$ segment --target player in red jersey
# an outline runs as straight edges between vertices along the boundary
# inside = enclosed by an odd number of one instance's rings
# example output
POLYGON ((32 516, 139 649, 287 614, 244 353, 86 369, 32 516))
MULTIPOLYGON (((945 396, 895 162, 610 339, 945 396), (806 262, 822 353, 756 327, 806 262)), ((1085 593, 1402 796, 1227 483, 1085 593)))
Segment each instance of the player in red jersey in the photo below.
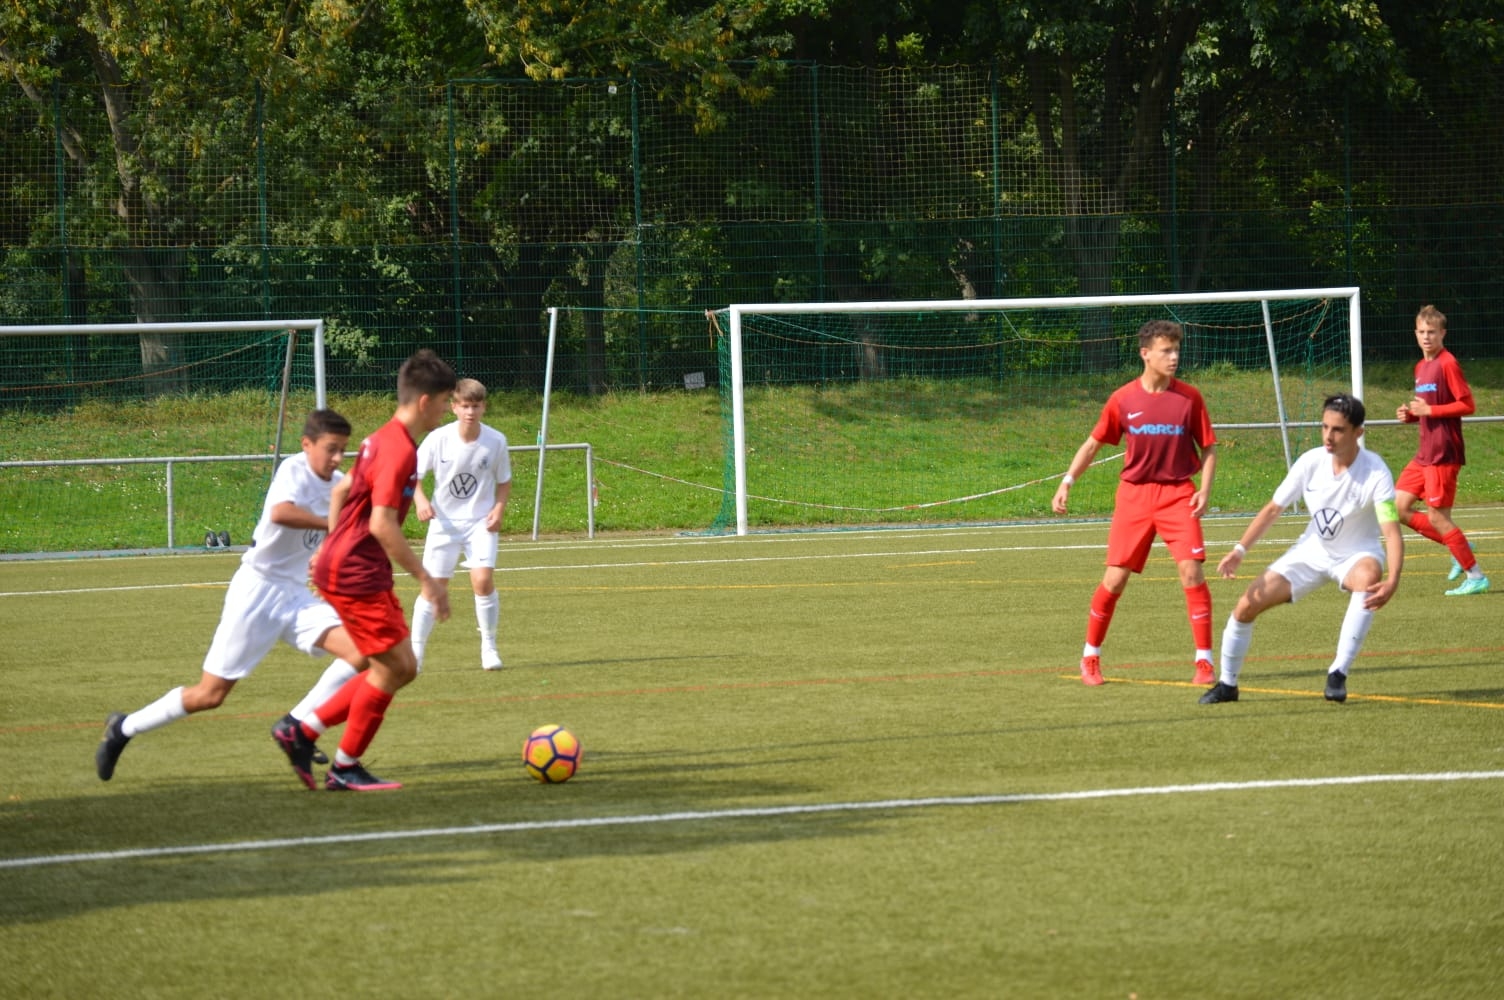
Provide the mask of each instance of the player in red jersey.
POLYGON ((1445 315, 1431 304, 1420 309, 1415 320, 1416 338, 1424 357, 1415 366, 1414 398, 1397 409, 1397 418, 1406 423, 1419 423, 1419 443, 1416 455, 1405 467, 1396 483, 1396 503, 1401 521, 1426 538, 1446 546, 1454 556, 1449 581, 1467 575, 1456 588, 1446 591, 1447 597, 1488 593, 1490 583, 1479 567, 1467 538, 1451 518, 1459 474, 1465 460, 1461 418, 1476 411, 1472 394, 1458 361, 1443 345, 1447 330, 1445 315), (1416 499, 1423 500, 1428 512, 1415 511, 1416 499))
POLYGON ((1213 684, 1211 595, 1204 576, 1205 545, 1200 518, 1208 507, 1216 463, 1216 438, 1200 391, 1175 378, 1184 334, 1180 324, 1164 320, 1145 322, 1137 334, 1144 373, 1111 394, 1094 429, 1077 451, 1053 499, 1054 512, 1065 515, 1071 485, 1089 467, 1102 445, 1127 441, 1107 546, 1106 571, 1092 599, 1080 668, 1083 684, 1102 685, 1100 653, 1117 604, 1133 572, 1141 574, 1156 535, 1162 536, 1176 563, 1186 600, 1195 648, 1195 684, 1213 684), (1199 490, 1191 479, 1200 470, 1199 490))
POLYGON ((361 766, 360 759, 379 729, 394 694, 417 676, 417 664, 403 612, 394 590, 393 562, 419 580, 422 597, 432 603, 438 621, 449 615, 447 589, 427 572, 403 534, 402 523, 413 503, 417 479, 417 438, 439 426, 448 411, 457 378, 453 368, 427 348, 414 354, 400 368, 397 385, 397 409, 389 421, 363 441, 351 473, 335 488, 330 505, 330 532, 315 557, 313 580, 320 593, 337 611, 355 645, 368 660, 369 668, 353 677, 300 724, 281 722, 273 733, 299 777, 310 788, 316 787, 311 769, 316 738, 330 726, 347 723, 338 750, 326 776, 325 787, 331 790, 375 791, 401 788, 399 783, 380 780, 361 766))

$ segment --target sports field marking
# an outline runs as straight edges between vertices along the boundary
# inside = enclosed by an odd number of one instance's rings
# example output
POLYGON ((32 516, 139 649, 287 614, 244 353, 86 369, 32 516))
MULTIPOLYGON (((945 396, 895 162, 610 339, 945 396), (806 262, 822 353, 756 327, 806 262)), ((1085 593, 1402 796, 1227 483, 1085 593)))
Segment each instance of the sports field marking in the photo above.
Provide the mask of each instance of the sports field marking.
MULTIPOLYGON (((746 555, 711 558, 578 563, 551 565, 497 566, 496 574, 514 574, 567 571, 596 571, 616 569, 664 568, 699 566, 884 558, 889 559, 971 555, 995 553, 1055 552, 1103 550, 1106 544, 1081 545, 1005 545, 977 547, 781 555, 746 555)), ((224 588, 228 582, 207 582, 155 584, 27 591, 0 591, 0 598, 79 595, 79 594, 177 589, 224 588)))
POLYGON ((588 828, 771 818, 802 815, 1098 800, 1146 796, 1291 789, 1394 783, 1427 783, 1504 779, 1504 771, 1384 774, 1098 789, 1067 792, 941 797, 659 813, 385 831, 92 852, 0 859, 0 869, 16 869, 90 862, 288 849, 305 849, 309 847, 588 828))
MULTIPOLYGON (((1504 703, 1466 700, 1371 694, 1358 694, 1349 692, 1347 701, 1367 701, 1417 705, 1478 708, 1504 710, 1504 703)), ((1190 682, 1157 680, 1138 678, 1104 678, 1105 683, 1147 686, 1168 686, 1206 690, 1203 686, 1190 682)), ((1302 689, 1285 689, 1254 687, 1239 685, 1239 692, 1311 698, 1324 698, 1324 692, 1302 689)), ((1079 680, 1078 674, 1061 675, 1062 679, 1079 680)))

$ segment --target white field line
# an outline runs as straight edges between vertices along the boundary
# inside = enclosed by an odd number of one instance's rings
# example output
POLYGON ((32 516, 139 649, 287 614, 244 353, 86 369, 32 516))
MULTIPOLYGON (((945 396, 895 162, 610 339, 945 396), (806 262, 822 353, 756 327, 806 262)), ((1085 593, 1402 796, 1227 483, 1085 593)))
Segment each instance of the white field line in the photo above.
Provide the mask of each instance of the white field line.
MULTIPOLYGON (((504 553, 578 551, 614 551, 647 548, 691 548, 703 546, 731 546, 745 548, 751 545, 882 539, 886 541, 917 538, 933 539, 938 535, 953 538, 966 536, 1087 530, 1101 534, 1101 523, 1066 522, 978 527, 854 530, 847 532, 795 532, 744 537, 722 536, 711 538, 686 537, 547 543, 543 545, 521 545, 504 549, 504 553)), ((809 553, 775 556, 734 555, 718 558, 649 560, 496 567, 496 573, 518 573, 731 564, 970 554, 1105 550, 1105 537, 1088 544, 997 545, 868 552, 809 553)), ((1 598, 200 588, 224 588, 227 580, 47 590, 0 591, 1 598)), ((1266 537, 1261 544, 1265 547, 1290 545, 1306 522, 1291 516, 1289 527, 1296 532, 1286 537, 1266 537)), ((1501 532, 1488 529, 1475 529, 1470 536, 1475 539, 1500 537, 1501 532)), ((141 556, 142 561, 156 559, 182 559, 181 555, 141 556)), ((1453 516, 1458 519, 1488 512, 1481 510, 1453 516)), ((1210 544, 1228 544, 1207 539, 1210 544)))
POLYGON ((1394 783, 1425 783, 1502 779, 1504 771, 1493 771, 1363 775, 1316 778, 1222 782, 1042 793, 942 797, 660 813, 386 831, 62 854, 0 859, 0 869, 16 869, 106 861, 288 849, 368 843, 624 826, 638 826, 858 812, 886 812, 915 809, 1063 802, 1164 795, 1292 789, 1394 783))
MULTIPOLYGON (((523 566, 497 566, 496 574, 568 571, 592 571, 639 568, 744 564, 926 556, 1003 553, 1085 551, 1105 549, 1105 540, 1099 543, 1080 545, 1059 545, 985 546, 856 552, 759 556, 747 555, 718 558, 643 560, 624 562, 601 562, 523 566)), ((229 584, 228 580, 28 591, 0 591, 0 598, 52 596, 175 589, 224 588, 229 584)))
MULTIPOLYGON (((1058 552, 1105 550, 1105 538, 1102 542, 1074 545, 1003 545, 824 553, 807 553, 784 555, 744 555, 715 558, 643 560, 623 562, 600 562, 521 566, 496 566, 496 574, 568 571, 593 571, 642 568, 843 560, 849 559, 927 557, 950 555, 979 555, 993 553, 1058 552)), ((0 598, 52 596, 173 589, 225 588, 228 580, 30 591, 0 591, 0 598)), ((1295 535, 1285 538, 1265 538, 1261 544, 1273 553, 1294 542, 1295 535)), ((1494 537, 1491 532, 1474 532, 1473 539, 1494 537)), ((1156 541, 1154 546, 1163 548, 1163 541, 1156 541)))

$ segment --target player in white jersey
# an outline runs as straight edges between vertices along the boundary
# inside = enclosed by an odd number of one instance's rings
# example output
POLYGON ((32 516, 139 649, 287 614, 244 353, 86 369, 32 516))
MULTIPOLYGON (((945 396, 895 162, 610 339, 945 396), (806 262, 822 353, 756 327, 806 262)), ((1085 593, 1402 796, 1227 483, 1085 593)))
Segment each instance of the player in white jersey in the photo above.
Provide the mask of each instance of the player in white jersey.
POLYGON ((101 780, 110 781, 121 753, 129 739, 198 712, 219 707, 239 680, 248 676, 280 640, 309 655, 333 654, 337 658, 303 704, 318 705, 321 692, 354 675, 365 662, 343 627, 337 613, 308 588, 309 561, 326 533, 330 497, 351 431, 349 421, 331 409, 310 412, 303 430, 301 451, 280 463, 268 491, 252 541, 228 587, 220 620, 196 684, 177 687, 134 713, 111 713, 96 753, 96 770, 101 780))
POLYGON ((1220 681, 1199 699, 1204 705, 1239 700, 1238 677, 1251 642, 1254 619, 1273 606, 1296 601, 1330 580, 1351 594, 1339 634, 1336 654, 1327 674, 1324 698, 1340 703, 1347 699, 1346 679, 1372 623, 1373 613, 1390 601, 1399 584, 1403 561, 1403 547, 1392 474, 1379 455, 1359 446, 1366 414, 1361 400, 1341 392, 1323 401, 1322 446, 1300 455, 1272 497, 1217 567, 1224 578, 1233 578, 1248 550, 1261 538, 1285 508, 1300 500, 1311 514, 1310 522, 1296 542, 1248 587, 1229 618, 1223 634, 1220 681))
MULTIPOLYGON (((429 574, 447 585, 463 553, 469 571, 481 641, 482 668, 489 670, 501 669, 503 663, 496 645, 500 603, 494 582, 500 528, 510 494, 512 474, 506 435, 482 422, 486 407, 486 386, 474 379, 460 379, 453 393, 452 410, 457 420, 430 433, 418 448, 418 484, 414 500, 419 521, 429 522, 422 563, 429 574), (431 501, 422 489, 422 480, 431 471, 434 476, 434 495, 431 501)), ((413 609, 412 641, 420 666, 436 619, 432 605, 420 596, 413 609)))

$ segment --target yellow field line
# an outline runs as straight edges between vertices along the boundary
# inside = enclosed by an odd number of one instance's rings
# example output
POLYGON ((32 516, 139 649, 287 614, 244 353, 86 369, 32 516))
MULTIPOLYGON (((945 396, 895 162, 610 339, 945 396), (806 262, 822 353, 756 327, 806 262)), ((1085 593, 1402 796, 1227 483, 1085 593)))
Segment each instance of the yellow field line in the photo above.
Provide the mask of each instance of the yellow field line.
MULTIPOLYGON (((1349 693, 1348 701, 1356 700, 1404 704, 1480 708, 1498 710, 1504 709, 1504 703, 1386 695, 1349 693)), ((1104 683, 1115 684, 1155 686, 1165 686, 1206 690, 1202 686, 1189 682, 1145 679, 1115 678, 1104 678, 1104 683)), ((1239 692, 1317 698, 1325 696, 1322 692, 1300 689, 1283 689, 1240 686, 1239 692)), ((1079 674, 1069 674, 1061 678, 1079 682, 1079 674)))

